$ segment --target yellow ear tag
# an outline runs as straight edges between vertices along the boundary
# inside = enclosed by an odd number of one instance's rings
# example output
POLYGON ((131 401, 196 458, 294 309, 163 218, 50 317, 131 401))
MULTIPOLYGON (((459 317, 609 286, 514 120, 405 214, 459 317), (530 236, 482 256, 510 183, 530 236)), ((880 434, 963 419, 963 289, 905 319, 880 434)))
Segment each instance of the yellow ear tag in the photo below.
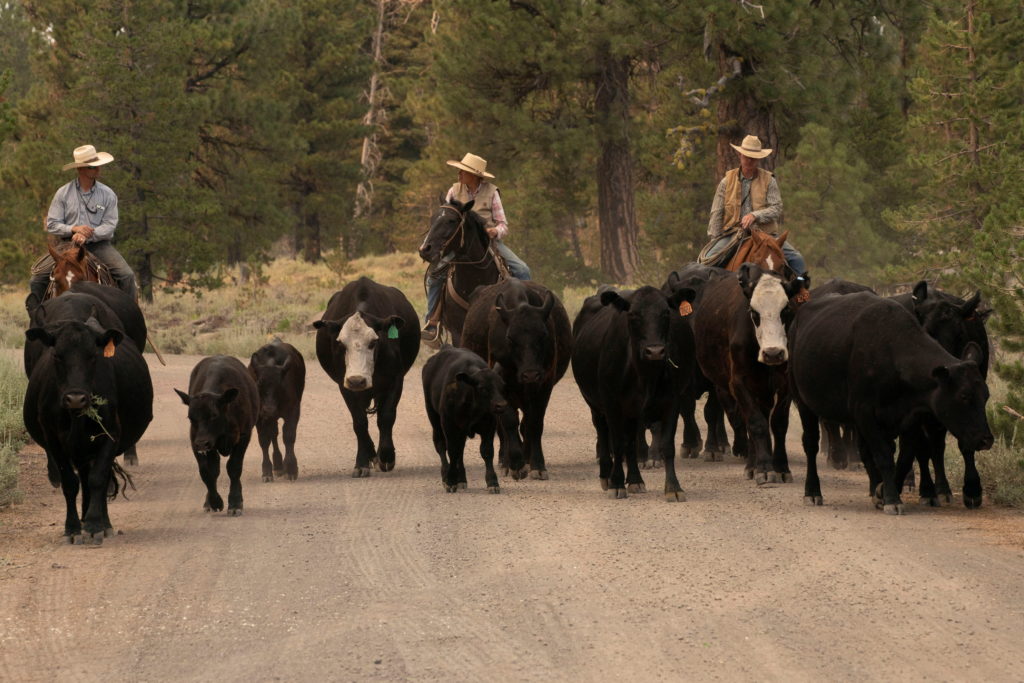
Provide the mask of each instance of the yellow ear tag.
POLYGON ((689 315, 693 312, 692 305, 687 301, 682 301, 679 306, 679 316, 684 317, 689 315))
POLYGON ((104 348, 103 357, 108 358, 112 358, 115 354, 115 345, 112 339, 109 340, 104 348))

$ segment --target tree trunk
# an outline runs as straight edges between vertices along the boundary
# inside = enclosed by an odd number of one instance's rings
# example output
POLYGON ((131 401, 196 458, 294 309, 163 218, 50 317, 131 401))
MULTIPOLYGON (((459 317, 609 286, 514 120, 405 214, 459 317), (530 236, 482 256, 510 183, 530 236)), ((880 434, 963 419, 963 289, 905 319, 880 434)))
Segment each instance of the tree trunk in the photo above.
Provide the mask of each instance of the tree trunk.
POLYGON ((595 109, 597 114, 600 152, 597 168, 598 211, 601 248, 601 266, 606 276, 614 282, 627 284, 631 282, 638 267, 638 228, 635 214, 632 158, 629 134, 629 58, 612 56, 609 45, 605 43, 598 48, 598 73, 596 83, 595 109))
MULTIPOLYGON (((758 102, 756 98, 745 89, 742 80, 753 73, 749 60, 744 58, 741 78, 719 101, 717 109, 718 131, 716 170, 716 181, 721 179, 728 170, 738 166, 738 156, 729 144, 739 144, 746 135, 756 135, 761 141, 762 147, 771 148, 777 152, 760 161, 760 167, 773 172, 778 156, 778 133, 774 116, 768 106, 758 102)), ((720 43, 717 51, 720 77, 733 72, 733 68, 729 60, 733 56, 724 45, 720 43)))
POLYGON ((318 214, 314 212, 310 212, 305 217, 305 231, 303 249, 303 256, 306 261, 312 263, 318 262, 322 259, 321 244, 321 235, 319 218, 318 214))

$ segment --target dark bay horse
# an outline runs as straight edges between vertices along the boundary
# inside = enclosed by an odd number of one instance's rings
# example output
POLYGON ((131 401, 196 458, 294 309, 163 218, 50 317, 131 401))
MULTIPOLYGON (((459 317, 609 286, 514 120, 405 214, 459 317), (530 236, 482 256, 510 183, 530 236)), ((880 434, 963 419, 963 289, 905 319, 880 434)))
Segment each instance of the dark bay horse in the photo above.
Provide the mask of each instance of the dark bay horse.
POLYGON ((447 277, 440 303, 441 309, 440 322, 451 336, 452 344, 459 347, 462 330, 472 293, 480 286, 493 284, 507 278, 507 268, 495 256, 482 218, 472 210, 473 200, 463 204, 455 200, 442 203, 431 219, 430 227, 419 251, 421 258, 436 268, 443 259, 447 261, 447 277))

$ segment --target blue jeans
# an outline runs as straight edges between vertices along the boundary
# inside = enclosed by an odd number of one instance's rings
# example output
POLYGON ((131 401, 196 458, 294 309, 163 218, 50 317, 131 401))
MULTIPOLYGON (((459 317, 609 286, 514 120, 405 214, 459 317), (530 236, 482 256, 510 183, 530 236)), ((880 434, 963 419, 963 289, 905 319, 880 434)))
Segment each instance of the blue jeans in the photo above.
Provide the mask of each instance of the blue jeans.
MULTIPOLYGON (((807 272, 807 265, 801 253, 787 240, 782 246, 782 250, 787 263, 790 267, 798 276, 804 276, 807 272)), ((722 239, 707 253, 707 257, 711 257, 725 249, 729 243, 729 239, 722 239)))
MULTIPOLYGON (((427 277, 427 311, 425 319, 429 320, 431 315, 436 309, 447 274, 447 269, 451 260, 450 256, 441 259, 436 265, 431 267, 427 277)), ((498 239, 494 244, 499 253, 506 262, 511 275, 521 280, 531 280, 531 269, 506 245, 498 239)))

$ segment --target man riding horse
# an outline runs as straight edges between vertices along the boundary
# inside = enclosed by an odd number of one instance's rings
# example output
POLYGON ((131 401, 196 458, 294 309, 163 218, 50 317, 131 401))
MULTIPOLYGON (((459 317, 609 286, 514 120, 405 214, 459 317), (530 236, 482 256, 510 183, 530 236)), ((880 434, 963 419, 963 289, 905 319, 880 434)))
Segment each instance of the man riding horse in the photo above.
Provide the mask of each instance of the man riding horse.
MULTIPOLYGON (((47 214, 46 229, 50 235, 85 249, 106 267, 119 288, 137 301, 138 295, 134 274, 129 265, 111 243, 118 221, 118 198, 111 188, 98 181, 100 167, 114 160, 113 156, 105 152, 97 152, 94 146, 86 145, 74 149, 72 162, 63 166, 62 170, 76 169, 78 177, 56 191, 47 214)), ((52 256, 46 256, 34 266, 26 307, 31 312, 45 297, 54 263, 52 256)))
MULTIPOLYGON (((722 265, 741 230, 755 229, 774 235, 778 234, 778 222, 782 216, 782 201, 777 182, 771 171, 759 168, 759 161, 774 152, 769 148, 763 148, 758 137, 747 134, 740 146, 729 144, 739 155, 740 167, 728 170, 718 186, 711 209, 707 233, 712 239, 701 254, 700 262, 710 265, 722 265)), ((797 296, 797 301, 805 301, 808 297, 809 277, 805 261, 798 250, 787 241, 782 246, 783 253, 789 266, 804 285, 797 296)))
MULTIPOLYGON (((478 156, 467 152, 461 161, 448 160, 447 164, 458 169, 458 181, 448 190, 445 202, 455 200, 463 204, 473 200, 473 209, 483 220, 487 232, 493 241, 493 245, 504 260, 511 275, 522 280, 529 280, 531 275, 529 267, 502 241, 508 233, 508 227, 498 188, 488 181, 496 177, 486 171, 487 161, 478 156)), ((421 333, 421 338, 429 343, 438 343, 439 331, 441 289, 444 284, 451 258, 450 256, 429 267, 427 278, 427 308, 426 323, 421 333)))

